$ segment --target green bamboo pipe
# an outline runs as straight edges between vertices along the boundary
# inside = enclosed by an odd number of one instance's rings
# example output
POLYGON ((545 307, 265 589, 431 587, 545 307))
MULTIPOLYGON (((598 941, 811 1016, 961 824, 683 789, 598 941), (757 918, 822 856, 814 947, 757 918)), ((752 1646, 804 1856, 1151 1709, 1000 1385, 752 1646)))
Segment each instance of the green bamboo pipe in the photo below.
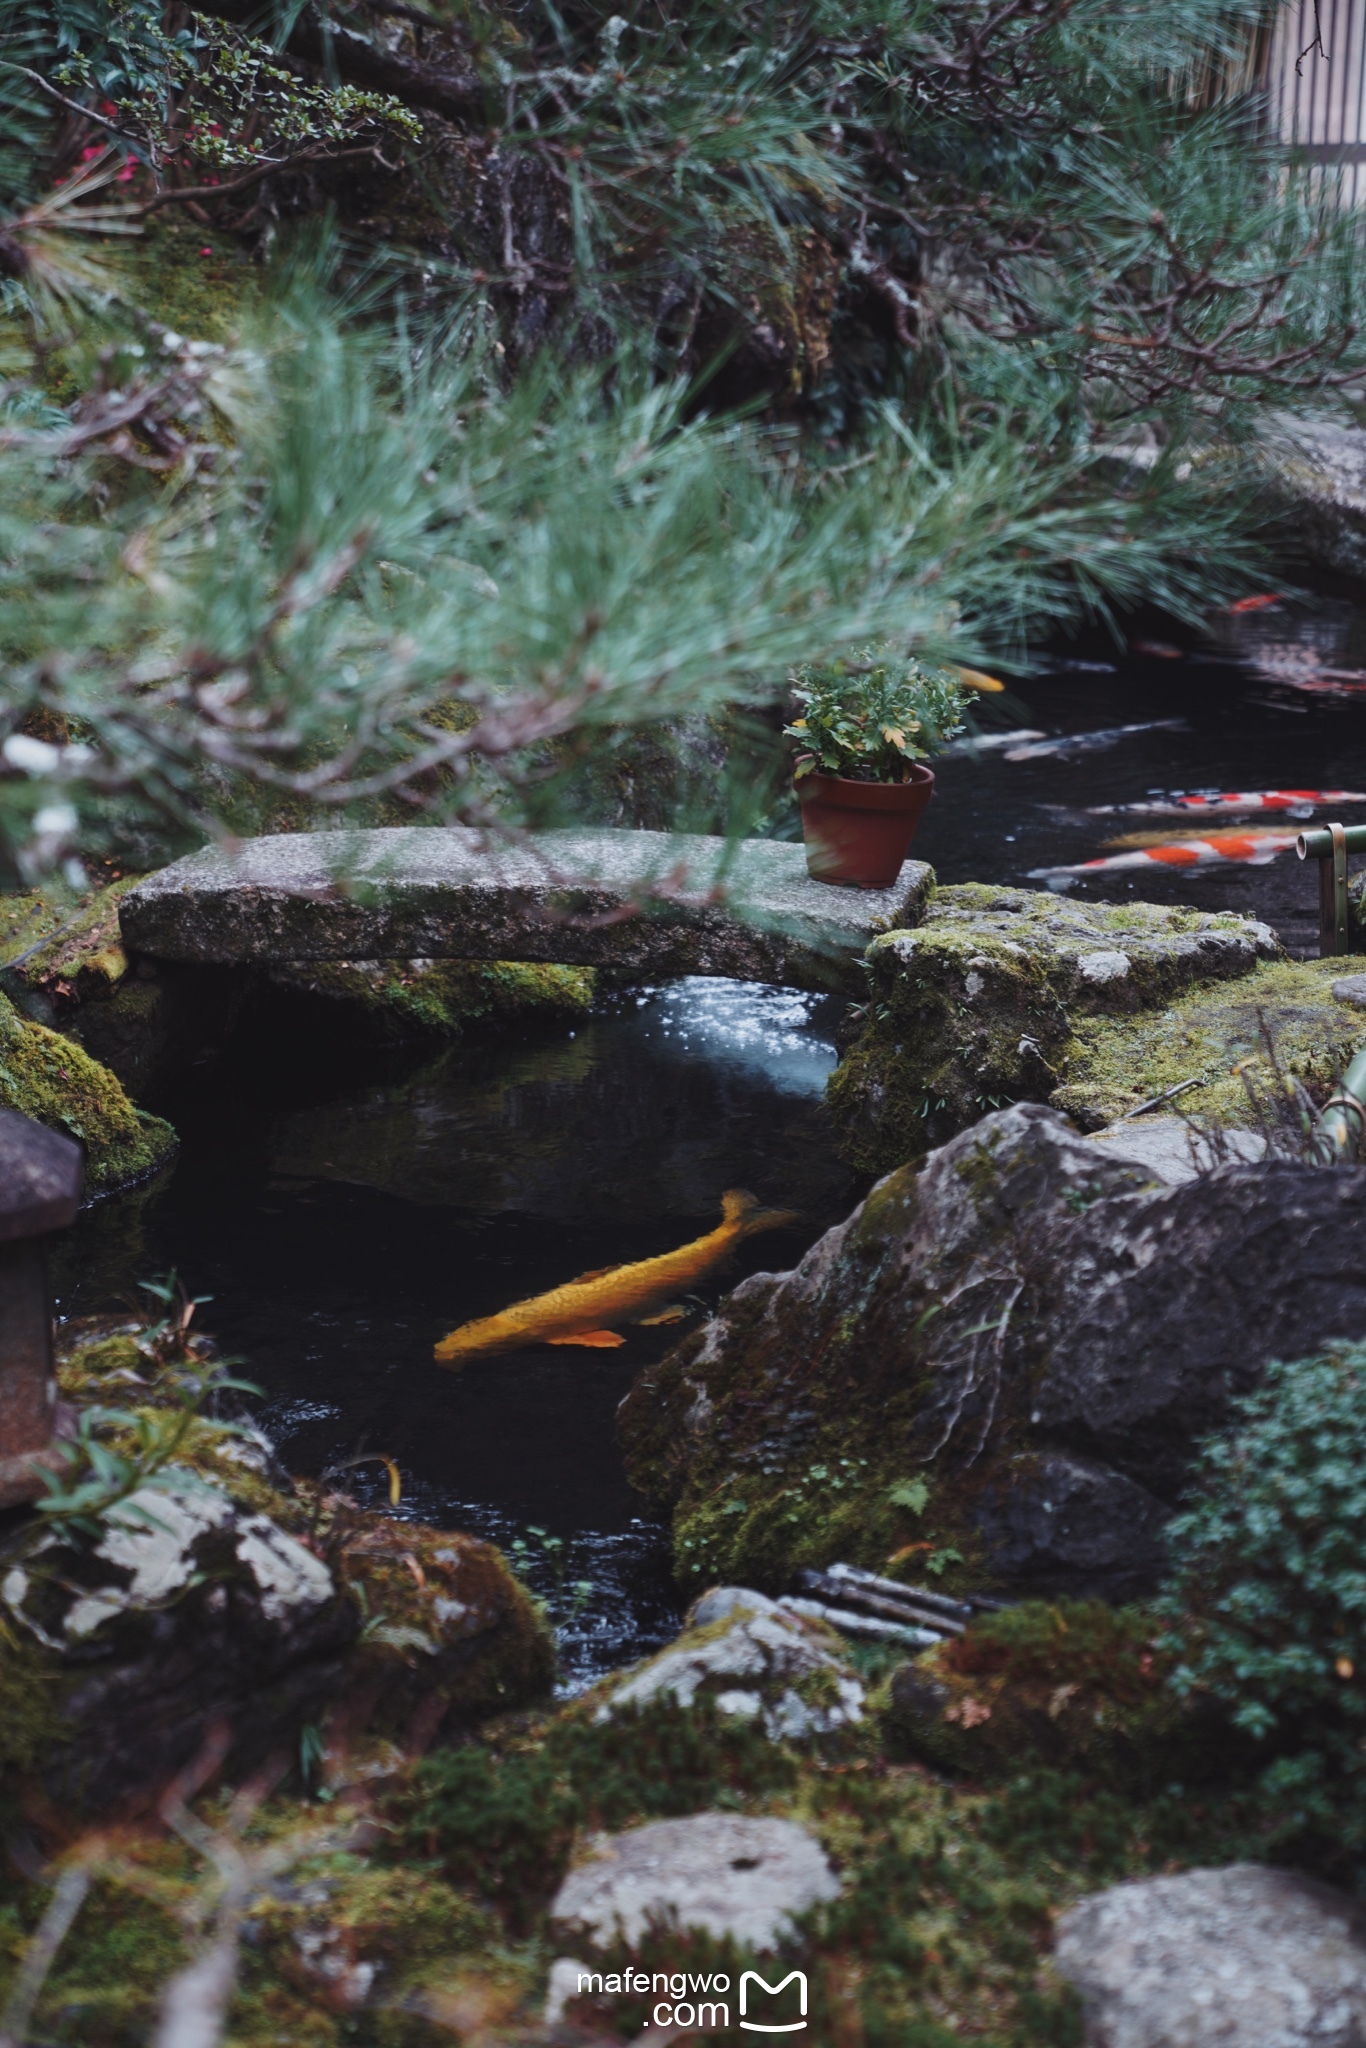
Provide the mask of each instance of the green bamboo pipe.
POLYGON ((1363 1134, 1366 1130, 1366 1046, 1355 1054, 1346 1071, 1339 1089, 1320 1114, 1319 1129, 1329 1148, 1326 1163, 1342 1163, 1359 1157, 1363 1134))
MULTIPOLYGON (((1300 859, 1314 858, 1331 859, 1333 852, 1332 830, 1327 826, 1306 831, 1297 836, 1296 850, 1300 859)), ((1347 853, 1366 852, 1366 824, 1341 827, 1347 853)))

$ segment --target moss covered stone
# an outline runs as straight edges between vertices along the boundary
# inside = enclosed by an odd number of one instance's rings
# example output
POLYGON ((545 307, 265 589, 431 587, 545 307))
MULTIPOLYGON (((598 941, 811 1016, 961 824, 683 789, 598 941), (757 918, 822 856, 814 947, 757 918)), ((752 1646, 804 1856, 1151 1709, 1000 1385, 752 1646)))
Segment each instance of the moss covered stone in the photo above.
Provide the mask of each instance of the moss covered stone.
POLYGON ((829 1099, 845 1157, 864 1171, 884 1172, 945 1141, 995 1107, 1021 1100, 1047 1101, 1064 1081, 1068 1043, 1088 1017, 1133 1015, 1170 1002, 1194 984, 1245 977, 1280 950, 1268 927, 1243 918, 1149 905, 1071 904, 1049 893, 967 884, 937 889, 919 926, 875 939, 866 957, 872 983, 862 1032, 829 1082, 829 1099))
POLYGON ((336 1708, 342 1720, 354 1722, 358 1706, 369 1733, 412 1739, 419 1729, 422 1744, 548 1694, 555 1674, 555 1644, 543 1613, 494 1546, 467 1535, 367 1514, 337 1541, 336 1554, 343 1582, 361 1606, 367 1622, 352 1660, 348 1690, 336 1708))
POLYGON ((132 960, 123 944, 119 920, 120 905, 139 877, 127 876, 87 892, 74 903, 51 900, 38 892, 0 896, 0 964, 0 985, 29 1020, 58 1030, 113 1072, 129 1093, 138 1098, 226 1039, 250 989, 249 977, 228 969, 160 965, 147 959, 132 960))
POLYGON ((1167 1683, 1175 1660, 1150 1611, 1061 1598, 1050 1602, 1032 1601, 975 1620, 966 1633, 924 1653, 894 1674, 884 1697, 892 1745, 945 1769, 979 1779, 1009 1778, 1025 1756, 1052 1767, 1099 1773, 1136 1793, 1173 1779, 1209 1778, 1229 1763, 1229 1736, 1220 1716, 1192 1714, 1167 1683))
POLYGON ((358 1022, 381 1036, 456 1039, 475 1029, 508 1024, 555 1023, 587 1015, 595 996, 595 974, 593 969, 537 963, 417 960, 353 962, 298 962, 269 969, 273 985, 347 1008, 358 1022))
POLYGON ((58 999, 84 1001, 95 995, 108 995, 123 979, 130 967, 118 924, 118 904, 139 878, 131 875, 82 895, 73 905, 55 901, 36 891, 0 897, 0 963, 23 990, 38 991, 58 999))
POLYGON ((87 1189, 100 1193, 150 1175, 172 1155, 178 1142, 170 1125, 135 1108, 116 1076, 66 1036, 20 1017, 9 999, 0 994, 0 1103, 77 1139, 85 1148, 87 1189))
POLYGON ((1249 1085, 1265 1088, 1274 1081, 1264 1046, 1268 1035, 1283 1071, 1302 1080, 1318 1101, 1325 1101, 1366 1036, 1366 1017, 1332 997, 1332 984, 1344 974, 1341 958, 1260 965, 1250 978, 1188 991, 1159 1012, 1075 1018, 1073 1034, 1059 1059, 1060 1084, 1048 1098, 1087 1129, 1097 1129, 1169 1089, 1195 1081, 1180 1097, 1182 1111, 1203 1122, 1236 1126, 1250 1121, 1249 1085))

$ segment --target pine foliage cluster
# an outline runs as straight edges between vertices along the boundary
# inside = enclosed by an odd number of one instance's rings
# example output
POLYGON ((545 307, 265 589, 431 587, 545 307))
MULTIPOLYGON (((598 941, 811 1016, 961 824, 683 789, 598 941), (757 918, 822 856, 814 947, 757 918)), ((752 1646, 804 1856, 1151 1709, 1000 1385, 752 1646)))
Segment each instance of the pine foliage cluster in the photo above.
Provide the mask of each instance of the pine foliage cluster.
POLYGON ((1321 404, 1361 372, 1359 224, 1263 140, 1255 100, 1233 90, 1267 18, 1261 0, 823 0, 615 12, 543 1, 428 9, 382 0, 251 15, 235 0, 192 11, 135 0, 0 0, 0 237, 8 375, 0 433, 0 861, 10 882, 60 874, 92 850, 139 856, 251 818, 398 815, 519 824, 550 816, 563 772, 631 728, 781 695, 788 670, 879 641, 933 660, 1008 655, 1040 624, 1147 597, 1189 613, 1247 571, 1250 516, 1239 453, 1264 405, 1321 404), (168 209, 237 239, 272 281, 232 342, 213 345, 150 320, 119 250, 168 209))

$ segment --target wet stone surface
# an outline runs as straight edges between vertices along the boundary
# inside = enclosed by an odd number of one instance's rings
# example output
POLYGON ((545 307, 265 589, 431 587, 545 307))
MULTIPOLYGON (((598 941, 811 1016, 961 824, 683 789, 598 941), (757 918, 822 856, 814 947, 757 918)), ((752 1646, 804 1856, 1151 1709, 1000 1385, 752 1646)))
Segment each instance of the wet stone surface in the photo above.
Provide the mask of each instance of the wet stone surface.
POLYGON ((453 827, 275 835, 247 842, 234 855, 207 848, 146 879, 120 905, 123 939, 130 948, 161 959, 204 962, 409 959, 524 960, 607 967, 638 976, 712 974, 828 989, 858 975, 855 963, 876 930, 915 918, 934 876, 922 862, 907 862, 894 889, 873 891, 837 888, 810 880, 802 847, 775 841, 727 842, 702 835, 606 830, 534 834, 515 846, 490 845, 474 832, 453 827), (653 916, 619 915, 656 895, 653 916))

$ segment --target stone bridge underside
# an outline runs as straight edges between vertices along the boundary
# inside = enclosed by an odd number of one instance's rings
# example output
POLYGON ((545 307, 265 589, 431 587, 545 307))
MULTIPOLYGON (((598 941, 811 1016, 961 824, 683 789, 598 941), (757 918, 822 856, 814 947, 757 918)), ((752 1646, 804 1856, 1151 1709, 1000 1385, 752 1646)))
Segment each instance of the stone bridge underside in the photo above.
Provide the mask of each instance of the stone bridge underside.
POLYGON ((120 915, 125 944, 133 951, 164 960, 224 964, 344 959, 437 958, 552 962, 607 967, 649 979, 694 974, 768 981, 821 990, 859 987, 859 957, 879 931, 918 922, 934 881, 930 867, 908 860, 892 890, 866 892, 810 880, 801 845, 625 830, 550 831, 504 846, 462 828, 412 827, 277 835, 241 842, 233 851, 206 848, 149 877, 123 899, 120 915))

